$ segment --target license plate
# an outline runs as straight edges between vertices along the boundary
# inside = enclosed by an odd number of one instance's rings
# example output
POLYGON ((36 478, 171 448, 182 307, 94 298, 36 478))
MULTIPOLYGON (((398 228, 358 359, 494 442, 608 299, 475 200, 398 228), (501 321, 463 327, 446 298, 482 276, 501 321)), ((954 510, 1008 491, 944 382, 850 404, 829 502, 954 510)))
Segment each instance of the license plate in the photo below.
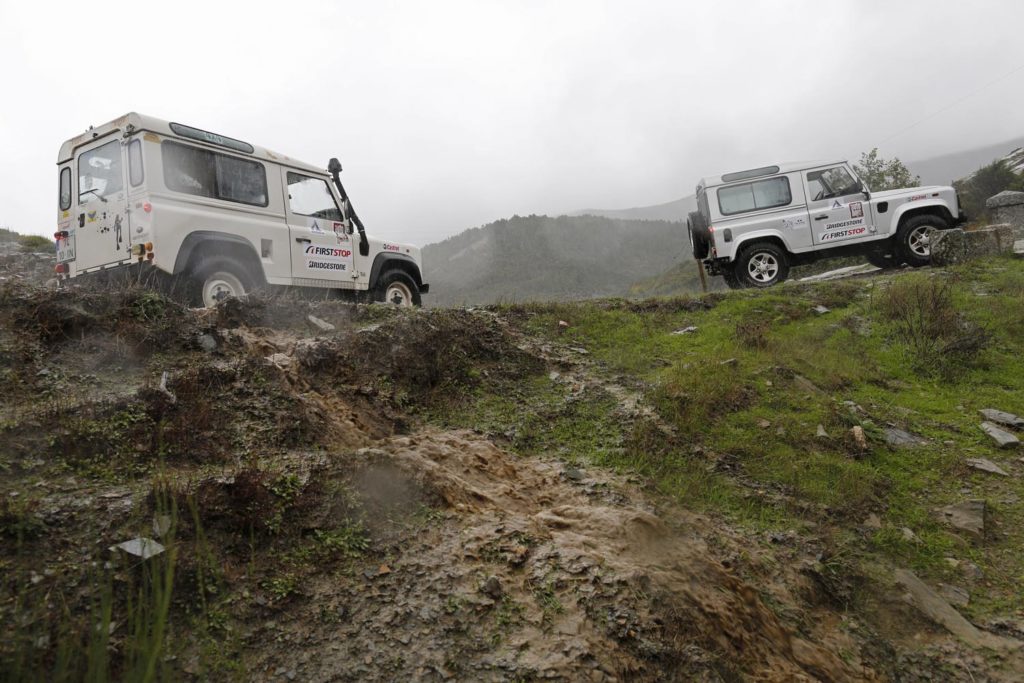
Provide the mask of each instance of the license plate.
POLYGON ((58 241, 56 249, 57 262, 61 263, 75 260, 75 238, 74 234, 69 235, 69 236, 58 241))

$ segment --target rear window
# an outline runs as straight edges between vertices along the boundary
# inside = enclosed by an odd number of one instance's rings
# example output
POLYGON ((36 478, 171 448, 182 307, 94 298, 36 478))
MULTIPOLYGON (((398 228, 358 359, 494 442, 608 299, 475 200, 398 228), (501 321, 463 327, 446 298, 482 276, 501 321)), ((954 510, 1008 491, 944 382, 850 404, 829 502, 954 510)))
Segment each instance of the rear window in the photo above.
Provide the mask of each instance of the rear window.
POLYGON ((64 210, 69 209, 71 204, 71 167, 66 167, 60 170, 59 179, 59 209, 64 210))
POLYGON ((168 189, 188 194, 257 206, 268 206, 266 170, 261 163, 170 141, 163 141, 161 145, 163 161, 164 182, 168 189))
POLYGON ((82 153, 78 160, 78 188, 80 204, 97 199, 101 199, 119 192, 123 191, 123 175, 121 157, 121 145, 119 141, 115 140, 82 153))
POLYGON ((719 205, 722 215, 732 215, 752 211, 790 205, 792 198, 789 181, 785 175, 779 177, 720 188, 717 192, 719 205))
POLYGON ((128 146, 129 180, 132 187, 136 187, 142 184, 144 180, 144 174, 141 143, 138 139, 130 141, 128 146))

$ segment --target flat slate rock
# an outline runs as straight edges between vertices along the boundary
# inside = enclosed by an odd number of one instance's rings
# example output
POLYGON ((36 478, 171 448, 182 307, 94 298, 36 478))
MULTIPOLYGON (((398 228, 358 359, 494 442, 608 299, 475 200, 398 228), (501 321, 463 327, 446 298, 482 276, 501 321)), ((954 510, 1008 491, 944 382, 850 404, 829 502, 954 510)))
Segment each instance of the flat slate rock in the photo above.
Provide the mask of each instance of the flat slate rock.
POLYGON ((983 409, 979 411, 981 415, 991 422, 1006 426, 1012 427, 1018 429, 1024 429, 1024 419, 1011 413, 995 409, 983 409))
POLYGON ((1019 647, 1019 642, 980 630, 968 621, 954 608, 936 592, 924 583, 909 570, 900 569, 895 572, 895 581, 906 589, 911 603, 925 615, 965 643, 974 647, 981 647, 999 650, 1019 647))
POLYGON ((1020 442, 1018 438, 1013 434, 1004 430, 994 423, 986 421, 980 424, 981 429, 994 440, 999 448, 1015 448, 1019 446, 1020 442))
POLYGON ((975 499, 944 507, 939 510, 943 520, 952 527, 966 533, 975 538, 980 540, 984 538, 986 517, 986 504, 984 500, 975 499))
POLYGON ((965 461, 968 466, 974 469, 1003 476, 1008 476, 1010 475, 997 465, 988 459, 980 458, 976 459, 970 458, 965 461))
POLYGON ((897 428, 888 427, 884 431, 886 443, 891 446, 896 447, 911 447, 926 444, 928 440, 897 428))

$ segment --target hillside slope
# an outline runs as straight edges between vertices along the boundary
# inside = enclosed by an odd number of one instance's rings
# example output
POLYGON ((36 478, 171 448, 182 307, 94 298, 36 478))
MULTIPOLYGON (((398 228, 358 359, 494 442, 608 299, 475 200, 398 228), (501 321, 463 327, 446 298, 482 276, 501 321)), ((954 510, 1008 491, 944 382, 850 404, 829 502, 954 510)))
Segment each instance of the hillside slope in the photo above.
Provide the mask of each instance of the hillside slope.
POLYGON ((689 255, 689 248, 684 225, 663 221, 629 221, 590 216, 568 217, 529 216, 512 218, 469 230, 439 243, 426 246, 423 251, 424 269, 432 286, 427 304, 440 306, 533 300, 569 300, 626 295, 634 281, 662 272, 689 255))
POLYGON ((1002 258, 953 269, 887 274, 881 278, 672 299, 498 306, 487 309, 418 311, 292 299, 228 301, 213 311, 188 310, 143 289, 44 291, 15 278, 0 283, 0 564, 0 668, 6 680, 392 680, 1015 681, 1023 667, 1024 610, 1018 578, 1024 573, 1024 464, 981 431, 979 410, 993 408, 1024 415, 1024 261, 1002 258), (327 334, 307 320, 310 313, 337 326, 327 334))

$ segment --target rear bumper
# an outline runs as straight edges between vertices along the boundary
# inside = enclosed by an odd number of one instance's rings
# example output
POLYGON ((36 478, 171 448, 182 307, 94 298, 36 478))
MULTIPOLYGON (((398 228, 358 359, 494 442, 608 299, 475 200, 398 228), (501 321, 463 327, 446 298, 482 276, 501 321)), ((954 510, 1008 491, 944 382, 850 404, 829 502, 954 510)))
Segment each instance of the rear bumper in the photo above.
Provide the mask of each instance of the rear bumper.
POLYGON ((429 292, 430 285, 426 283, 422 283, 418 288, 420 293, 424 293, 424 294, 429 292))

